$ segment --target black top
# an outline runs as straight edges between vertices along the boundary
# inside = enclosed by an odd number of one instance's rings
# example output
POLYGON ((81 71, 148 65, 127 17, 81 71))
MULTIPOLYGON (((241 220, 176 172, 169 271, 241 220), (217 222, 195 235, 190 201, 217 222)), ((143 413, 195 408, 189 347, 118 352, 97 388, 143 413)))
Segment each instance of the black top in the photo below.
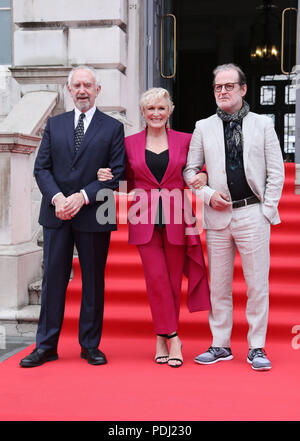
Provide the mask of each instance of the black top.
POLYGON ((239 157, 240 162, 242 165, 242 167, 237 167, 236 169, 232 170, 230 166, 229 158, 226 141, 225 130, 226 125, 230 123, 223 121, 225 146, 226 164, 227 183, 231 196, 232 200, 235 201, 247 198, 251 196, 255 196, 248 184, 245 174, 244 167, 243 158, 243 154, 244 153, 240 152, 239 157))
MULTIPOLYGON (((169 150, 167 149, 162 152, 158 154, 147 149, 145 155, 146 163, 151 172, 159 183, 161 182, 166 171, 168 165, 169 159, 169 150)), ((162 205, 161 196, 159 200, 158 210, 156 216, 155 225, 159 227, 165 226, 164 221, 163 209, 162 205)))

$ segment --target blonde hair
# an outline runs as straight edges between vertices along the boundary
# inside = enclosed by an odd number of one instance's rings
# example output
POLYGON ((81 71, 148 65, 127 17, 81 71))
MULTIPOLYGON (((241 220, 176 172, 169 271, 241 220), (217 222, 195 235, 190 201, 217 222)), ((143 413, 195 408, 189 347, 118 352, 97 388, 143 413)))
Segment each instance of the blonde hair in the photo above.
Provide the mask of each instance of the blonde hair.
POLYGON ((171 98, 169 93, 166 89, 159 87, 155 87, 149 89, 142 94, 140 100, 140 109, 142 114, 144 110, 147 105, 152 104, 158 101, 164 97, 167 101, 170 114, 171 115, 174 109, 174 105, 171 98))

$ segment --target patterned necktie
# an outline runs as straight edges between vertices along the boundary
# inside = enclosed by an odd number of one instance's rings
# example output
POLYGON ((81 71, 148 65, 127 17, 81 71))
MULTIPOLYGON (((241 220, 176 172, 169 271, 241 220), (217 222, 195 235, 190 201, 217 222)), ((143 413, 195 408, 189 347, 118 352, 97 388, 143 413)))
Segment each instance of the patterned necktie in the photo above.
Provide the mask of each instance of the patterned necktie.
POLYGON ((247 102, 243 100, 243 104, 241 109, 237 112, 233 114, 229 114, 224 111, 218 107, 217 110, 217 114, 225 123, 225 139, 230 169, 235 170, 238 168, 243 168, 243 145, 242 122, 243 118, 250 112, 250 108, 247 102))
POLYGON ((85 114, 81 112, 78 123, 75 130, 75 153, 77 153, 79 149, 83 139, 84 135, 84 125, 83 120, 85 116, 85 114))
POLYGON ((243 167, 243 141, 241 123, 237 121, 231 121, 226 124, 225 129, 225 137, 228 156, 230 168, 231 170, 235 170, 243 167))

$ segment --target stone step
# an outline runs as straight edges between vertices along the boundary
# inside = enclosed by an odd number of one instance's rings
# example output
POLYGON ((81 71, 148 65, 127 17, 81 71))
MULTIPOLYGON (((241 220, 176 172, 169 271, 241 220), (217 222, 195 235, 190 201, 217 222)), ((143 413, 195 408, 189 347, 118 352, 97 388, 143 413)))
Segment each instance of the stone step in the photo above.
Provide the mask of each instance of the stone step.
POLYGON ((1 326, 5 327, 6 336, 9 336, 10 338, 17 337, 27 338, 33 341, 35 337, 40 311, 40 305, 27 305, 20 309, 14 308, 0 309, 0 320, 1 326))

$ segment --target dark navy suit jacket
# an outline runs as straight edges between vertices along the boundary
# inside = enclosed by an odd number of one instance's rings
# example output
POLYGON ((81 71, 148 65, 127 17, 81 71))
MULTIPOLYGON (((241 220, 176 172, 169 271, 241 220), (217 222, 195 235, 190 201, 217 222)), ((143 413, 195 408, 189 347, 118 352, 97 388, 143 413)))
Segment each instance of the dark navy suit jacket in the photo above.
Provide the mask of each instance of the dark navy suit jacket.
POLYGON ((98 208, 102 202, 96 200, 98 190, 106 188, 113 190, 117 188, 124 175, 125 167, 124 128, 120 122, 96 109, 95 113, 85 134, 79 151, 75 154, 74 143, 74 111, 64 113, 48 119, 42 140, 35 163, 34 172, 37 183, 43 196, 40 210, 39 223, 47 228, 58 228, 64 222, 72 222, 75 229, 90 232, 116 230, 116 223, 100 225, 97 221, 96 214, 98 208), (52 199, 55 194, 62 192, 66 197, 80 190, 84 189, 89 199, 89 204, 83 206, 77 215, 71 221, 62 221, 56 217, 52 199), (104 183, 97 180, 97 169, 110 167, 115 178, 104 183))

